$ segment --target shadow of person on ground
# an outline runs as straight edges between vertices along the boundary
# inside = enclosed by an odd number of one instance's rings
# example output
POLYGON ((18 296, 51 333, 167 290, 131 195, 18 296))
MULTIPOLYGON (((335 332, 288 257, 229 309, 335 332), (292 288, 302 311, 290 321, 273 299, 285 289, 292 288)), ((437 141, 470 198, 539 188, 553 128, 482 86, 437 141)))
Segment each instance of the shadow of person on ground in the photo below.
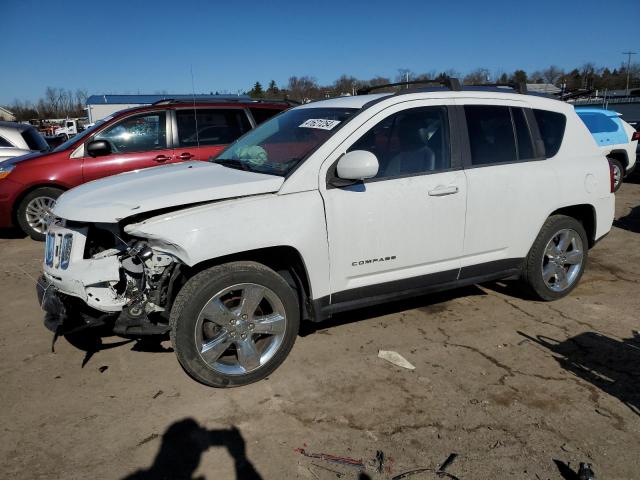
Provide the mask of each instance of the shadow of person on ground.
POLYGON ((595 332, 586 332, 562 341, 539 335, 535 338, 524 333, 518 332, 522 336, 548 349, 553 353, 555 358, 562 367, 594 385, 604 392, 617 398, 622 402, 634 413, 640 416, 640 340, 640 335, 636 334, 630 338, 620 340, 595 332))
POLYGON ((580 480, 577 472, 574 471, 569 465, 569 464, 564 462, 560 460, 554 459, 553 461, 556 465, 560 474, 564 480, 580 480))
POLYGON ((633 207, 629 214, 618 219, 613 222, 613 226, 635 233, 640 233, 640 206, 635 206, 637 207, 633 207))
POLYGON ((457 298, 469 296, 476 296, 487 295, 479 287, 472 285, 470 286, 429 294, 408 299, 384 303, 373 306, 336 314, 330 319, 320 322, 301 322, 299 335, 303 337, 317 332, 337 326, 343 325, 397 313, 408 310, 419 309, 425 313, 438 313, 447 310, 447 306, 442 304, 457 298))
MULTIPOLYGON (((141 469, 127 476, 122 480, 186 480, 197 479, 206 480, 205 476, 193 477, 194 473, 198 469, 202 455, 211 447, 225 447, 234 460, 236 479, 261 480, 262 478, 246 456, 246 446, 244 438, 238 429, 234 427, 228 429, 210 430, 200 426, 193 418, 186 418, 171 424, 162 437, 161 446, 151 466, 146 469, 141 469)), ((208 478, 224 478, 216 472, 208 478)))

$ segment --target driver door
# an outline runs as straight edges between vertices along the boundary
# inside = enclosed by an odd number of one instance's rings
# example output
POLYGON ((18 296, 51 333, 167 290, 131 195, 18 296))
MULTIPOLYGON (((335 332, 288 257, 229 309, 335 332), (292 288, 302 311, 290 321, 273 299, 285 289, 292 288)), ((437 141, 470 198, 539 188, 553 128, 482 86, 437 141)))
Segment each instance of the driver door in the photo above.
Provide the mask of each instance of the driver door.
POLYGON ((129 116, 114 123, 93 136, 89 141, 104 140, 108 142, 111 148, 111 154, 94 158, 87 155, 83 158, 83 178, 85 182, 128 171, 151 167, 174 162, 174 153, 168 143, 170 124, 166 111, 153 111, 129 116))
POLYGON ((371 119, 353 134, 350 146, 337 152, 325 164, 329 179, 342 151, 365 150, 375 153, 379 163, 378 176, 347 187, 331 186, 330 179, 322 193, 325 203, 330 255, 331 304, 364 304, 394 298, 433 286, 457 280, 463 247, 466 205, 466 178, 460 164, 457 146, 451 142, 453 108, 440 101, 418 101, 410 109, 406 103, 388 108, 371 119))

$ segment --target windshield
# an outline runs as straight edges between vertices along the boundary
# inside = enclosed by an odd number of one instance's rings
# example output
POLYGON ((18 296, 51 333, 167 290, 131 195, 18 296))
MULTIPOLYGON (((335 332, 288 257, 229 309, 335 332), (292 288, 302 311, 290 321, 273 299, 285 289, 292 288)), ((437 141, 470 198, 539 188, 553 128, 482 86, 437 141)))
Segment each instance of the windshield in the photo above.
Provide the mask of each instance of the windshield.
POLYGON ((287 111, 266 122, 239 139, 211 161, 233 168, 275 175, 285 176, 312 151, 327 140, 348 118, 352 116, 358 109, 344 108, 301 108, 287 111))
POLYGON ((70 147, 74 144, 79 140, 85 138, 92 133, 95 129, 99 127, 113 117, 108 117, 101 120, 96 121, 94 125, 85 130, 79 134, 72 137, 56 147, 53 151, 57 152, 65 150, 70 147))
POLYGON ((23 131, 21 134, 24 140, 28 146, 30 150, 39 151, 44 152, 49 150, 49 145, 39 132, 35 128, 31 127, 23 131))

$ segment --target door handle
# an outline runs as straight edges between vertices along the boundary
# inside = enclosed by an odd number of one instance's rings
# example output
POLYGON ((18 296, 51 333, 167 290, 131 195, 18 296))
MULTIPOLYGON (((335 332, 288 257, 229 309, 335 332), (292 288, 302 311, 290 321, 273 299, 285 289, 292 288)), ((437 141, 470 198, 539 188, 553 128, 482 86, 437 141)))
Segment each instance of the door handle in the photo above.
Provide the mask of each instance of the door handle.
POLYGON ((170 160, 170 157, 168 156, 163 155, 159 155, 154 158, 154 161, 161 163, 170 160))
POLYGON ((448 195, 455 194, 458 192, 458 187, 454 185, 452 186, 439 186, 434 189, 429 191, 428 194, 430 196, 444 196, 448 195))
POLYGON ((186 152, 185 152, 178 155, 178 159, 181 160, 188 160, 194 157, 194 155, 190 153, 186 152))

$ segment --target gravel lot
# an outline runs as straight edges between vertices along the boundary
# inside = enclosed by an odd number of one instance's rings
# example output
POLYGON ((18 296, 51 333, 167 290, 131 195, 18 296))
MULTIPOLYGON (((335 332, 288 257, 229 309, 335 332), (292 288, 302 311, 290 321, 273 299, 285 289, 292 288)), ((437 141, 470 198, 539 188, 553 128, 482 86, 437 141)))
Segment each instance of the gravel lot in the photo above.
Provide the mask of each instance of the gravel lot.
POLYGON ((389 478, 410 468, 439 466, 452 451, 460 454, 447 471, 461 479, 573 479, 579 461, 590 461, 599 479, 638 479, 640 474, 640 324, 638 317, 640 268, 640 184, 628 183, 618 192, 616 225, 610 235, 593 249, 583 281, 570 297, 550 304, 529 301, 511 284, 489 284, 345 314, 300 336, 290 357, 269 379, 250 386, 229 390, 210 389, 193 382, 180 368, 168 342, 134 342, 110 336, 99 342, 59 339, 51 353, 52 335, 43 327, 32 279, 38 274, 43 245, 5 231, 0 239, 2 267, 0 321, 4 327, 0 340, 0 428, 0 476, 4 478, 81 478, 332 479, 338 476, 323 467, 347 474, 341 478, 358 478, 358 470, 302 456, 295 448, 359 458, 368 464, 379 449, 386 455, 388 471, 378 474, 372 466, 360 478, 389 478), (414 371, 398 368, 376 357, 379 349, 398 351, 417 367, 414 371))

